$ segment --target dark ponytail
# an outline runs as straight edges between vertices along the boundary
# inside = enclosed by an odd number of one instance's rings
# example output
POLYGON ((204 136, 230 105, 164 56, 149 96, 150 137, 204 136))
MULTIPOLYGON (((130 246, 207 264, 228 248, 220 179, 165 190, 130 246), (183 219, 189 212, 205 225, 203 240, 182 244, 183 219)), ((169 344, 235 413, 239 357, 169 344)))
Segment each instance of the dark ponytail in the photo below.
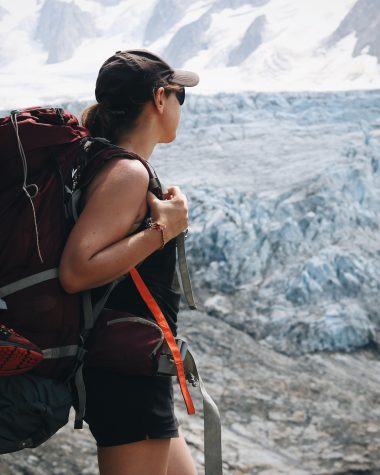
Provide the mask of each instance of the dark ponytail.
POLYGON ((93 137, 102 137, 107 139, 114 143, 118 140, 119 136, 124 132, 133 129, 137 119, 141 112, 145 103, 131 103, 127 110, 123 111, 113 111, 102 105, 97 103, 84 109, 81 115, 81 124, 88 129, 93 137))

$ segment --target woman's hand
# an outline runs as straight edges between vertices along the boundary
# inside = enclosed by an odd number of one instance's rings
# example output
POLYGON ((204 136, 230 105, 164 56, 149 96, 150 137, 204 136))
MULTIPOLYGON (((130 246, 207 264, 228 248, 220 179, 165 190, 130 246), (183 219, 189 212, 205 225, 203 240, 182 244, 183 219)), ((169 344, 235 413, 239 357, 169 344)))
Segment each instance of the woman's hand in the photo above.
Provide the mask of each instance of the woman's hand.
POLYGON ((149 207, 152 220, 166 225, 166 228, 164 232, 166 242, 175 237, 188 228, 188 205, 186 196, 183 194, 178 186, 170 186, 164 200, 159 200, 152 192, 148 191, 147 196, 147 203, 149 207))

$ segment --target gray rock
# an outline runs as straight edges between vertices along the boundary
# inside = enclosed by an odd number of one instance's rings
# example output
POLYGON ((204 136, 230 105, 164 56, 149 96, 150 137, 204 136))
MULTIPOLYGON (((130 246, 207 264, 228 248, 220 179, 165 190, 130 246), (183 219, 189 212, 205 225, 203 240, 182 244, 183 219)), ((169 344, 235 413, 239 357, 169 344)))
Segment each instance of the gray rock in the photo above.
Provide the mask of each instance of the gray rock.
MULTIPOLYGON (((258 343, 244 332, 235 329, 221 320, 199 312, 182 311, 180 318, 180 333, 187 338, 195 354, 202 377, 208 390, 220 408, 223 427, 222 435, 225 475, 247 474, 268 475, 334 475, 352 473, 380 474, 378 455, 380 448, 380 411, 378 403, 378 389, 380 382, 380 366, 378 354, 372 351, 362 351, 355 354, 319 354, 291 357, 276 352, 263 343, 258 343)), ((0 473, 7 475, 49 475, 53 474, 97 475, 95 444, 86 426, 83 431, 73 431, 72 422, 39 448, 1 456, 0 473)), ((177 415, 201 475, 203 471, 203 436, 202 405, 197 390, 192 390, 197 412, 195 416, 187 416, 179 388, 176 384, 175 393, 177 415)))
POLYGON ((155 4, 155 5, 146 27, 143 41, 145 46, 149 44, 165 34, 180 20, 186 11, 188 4, 187 0, 161 0, 155 4))
POLYGON ((113 6, 118 4, 122 1, 120 0, 94 0, 106 6, 113 6))
POLYGON ((380 28, 380 12, 378 0, 358 0, 350 11, 327 41, 327 45, 331 46, 339 41, 346 36, 352 33, 356 34, 357 41, 353 52, 353 56, 357 56, 363 53, 363 49, 367 48, 368 55, 375 55, 380 62, 380 38, 378 32, 380 28))
POLYGON ((58 0, 46 0, 41 9, 36 30, 36 39, 42 42, 43 46, 49 52, 48 56, 47 63, 56 63, 70 58, 73 54, 77 46, 81 43, 83 39, 96 36, 96 29, 90 14, 81 10, 74 2, 69 3, 58 0))
POLYGON ((173 64, 177 68, 181 67, 187 60, 197 54, 201 50, 207 48, 207 42, 205 37, 205 33, 211 24, 211 15, 209 11, 205 12, 199 19, 188 24, 179 29, 174 35, 170 41, 163 54, 169 64, 173 64))
POLYGON ((257 7, 262 6, 268 3, 271 0, 217 0, 219 1, 215 2, 213 8, 216 10, 222 10, 228 8, 235 9, 245 5, 249 5, 253 7, 257 7))
POLYGON ((4 7, 0 6, 0 20, 4 18, 5 16, 9 14, 9 13, 4 7))
POLYGON ((240 43, 237 47, 230 51, 227 66, 235 66, 239 65, 258 48, 261 44, 263 40, 263 33, 265 29, 266 21, 266 15, 259 15, 252 23, 247 30, 240 43))

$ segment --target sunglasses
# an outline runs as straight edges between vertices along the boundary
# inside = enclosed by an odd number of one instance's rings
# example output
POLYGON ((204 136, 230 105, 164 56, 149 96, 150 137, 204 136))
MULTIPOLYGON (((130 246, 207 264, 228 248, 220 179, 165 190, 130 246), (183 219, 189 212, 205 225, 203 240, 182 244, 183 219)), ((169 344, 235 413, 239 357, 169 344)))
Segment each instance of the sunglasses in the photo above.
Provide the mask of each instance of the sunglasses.
POLYGON ((180 105, 182 106, 185 100, 185 88, 183 87, 175 91, 176 97, 180 105))
POLYGON ((184 105, 183 104, 185 100, 185 89, 186 88, 182 87, 179 89, 177 88, 165 87, 165 89, 169 90, 174 92, 178 101, 180 105, 184 105))

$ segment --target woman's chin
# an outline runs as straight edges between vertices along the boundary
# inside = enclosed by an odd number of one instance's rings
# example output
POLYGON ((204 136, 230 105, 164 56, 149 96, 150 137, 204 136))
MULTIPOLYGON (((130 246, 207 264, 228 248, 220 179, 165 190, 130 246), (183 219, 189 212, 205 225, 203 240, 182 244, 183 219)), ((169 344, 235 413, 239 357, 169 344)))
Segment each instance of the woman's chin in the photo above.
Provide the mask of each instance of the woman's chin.
POLYGON ((170 143, 174 141, 176 137, 176 131, 173 135, 164 137, 160 139, 159 143, 170 143))

